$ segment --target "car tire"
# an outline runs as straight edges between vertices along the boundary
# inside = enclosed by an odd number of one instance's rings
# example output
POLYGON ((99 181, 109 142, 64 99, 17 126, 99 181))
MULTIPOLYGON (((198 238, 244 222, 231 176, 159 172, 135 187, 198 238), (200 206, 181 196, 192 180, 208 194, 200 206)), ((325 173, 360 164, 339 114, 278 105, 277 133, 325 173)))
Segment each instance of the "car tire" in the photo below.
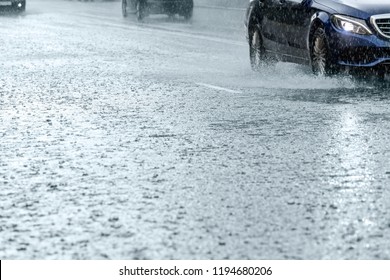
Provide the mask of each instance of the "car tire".
POLYGON ((146 8, 146 1, 144 0, 138 0, 136 4, 136 12, 137 18, 139 21, 143 20, 144 16, 145 18, 146 8))
POLYGON ((265 60, 265 49, 263 43, 263 39, 260 26, 257 23, 256 25, 252 25, 249 30, 249 50, 250 60, 251 66, 254 71, 257 71, 264 66, 265 60))
POLYGON ((186 20, 190 20, 192 18, 193 14, 193 9, 191 9, 189 10, 184 12, 183 15, 186 20))
POLYGON ((128 12, 127 8, 128 10, 128 5, 127 0, 122 0, 122 13, 123 17, 127 17, 128 16, 128 12))
POLYGON ((187 20, 190 20, 192 18, 193 14, 193 9, 194 5, 193 0, 189 0, 185 1, 182 7, 182 10, 180 14, 187 20))
POLYGON ((310 44, 310 53, 311 65, 313 73, 320 76, 325 76, 333 74, 336 72, 336 68, 332 63, 330 58, 330 54, 328 42, 324 29, 321 26, 314 31, 310 44))

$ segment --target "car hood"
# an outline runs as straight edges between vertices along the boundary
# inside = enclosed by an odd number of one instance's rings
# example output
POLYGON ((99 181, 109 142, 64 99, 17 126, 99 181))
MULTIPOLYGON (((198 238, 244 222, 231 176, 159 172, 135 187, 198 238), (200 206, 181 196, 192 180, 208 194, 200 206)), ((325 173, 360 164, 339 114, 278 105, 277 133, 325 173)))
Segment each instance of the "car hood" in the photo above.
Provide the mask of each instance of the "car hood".
POLYGON ((335 11, 335 13, 338 13, 366 19, 373 15, 384 14, 390 14, 390 0, 330 0, 315 0, 317 3, 328 7, 335 11))

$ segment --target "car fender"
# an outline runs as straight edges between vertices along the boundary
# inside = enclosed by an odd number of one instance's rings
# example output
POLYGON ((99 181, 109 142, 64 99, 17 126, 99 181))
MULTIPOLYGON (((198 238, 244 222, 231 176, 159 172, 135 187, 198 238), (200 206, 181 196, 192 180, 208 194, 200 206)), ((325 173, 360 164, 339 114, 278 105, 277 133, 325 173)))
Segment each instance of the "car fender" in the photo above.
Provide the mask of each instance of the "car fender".
POLYGON ((312 16, 310 22, 308 35, 307 40, 307 49, 310 54, 310 45, 311 39, 314 33, 318 27, 322 26, 325 30, 326 33, 331 23, 330 22, 330 16, 327 12, 321 11, 316 11, 312 16))
POLYGON ((259 24, 261 21, 261 5, 262 5, 261 1, 257 0, 251 0, 248 8, 246 12, 245 22, 246 36, 247 40, 249 40, 249 29, 252 24, 259 24))

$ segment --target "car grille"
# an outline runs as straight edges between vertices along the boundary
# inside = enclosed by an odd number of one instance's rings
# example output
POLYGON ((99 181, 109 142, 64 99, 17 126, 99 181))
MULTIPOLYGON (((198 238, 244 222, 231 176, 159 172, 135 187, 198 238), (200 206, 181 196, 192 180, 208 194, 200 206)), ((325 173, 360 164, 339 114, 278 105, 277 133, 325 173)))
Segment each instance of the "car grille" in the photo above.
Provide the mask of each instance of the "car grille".
POLYGON ((371 19, 372 23, 380 34, 385 37, 388 38, 390 38, 390 14, 385 14, 387 15, 381 15, 373 16, 371 19))

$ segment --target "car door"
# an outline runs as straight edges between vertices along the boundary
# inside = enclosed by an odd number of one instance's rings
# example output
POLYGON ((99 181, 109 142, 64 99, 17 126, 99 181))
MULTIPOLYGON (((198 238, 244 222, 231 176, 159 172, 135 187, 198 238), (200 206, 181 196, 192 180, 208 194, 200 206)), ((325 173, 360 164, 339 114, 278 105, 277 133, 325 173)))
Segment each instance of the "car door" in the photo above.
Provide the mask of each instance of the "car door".
POLYGON ((288 55, 290 60, 294 62, 309 62, 301 60, 308 60, 307 51, 307 38, 309 30, 310 20, 311 16, 311 12, 310 8, 313 0, 281 0, 285 14, 284 22, 286 31, 286 45, 287 43, 286 55, 288 55))
POLYGON ((279 55, 286 53, 287 43, 286 31, 284 20, 285 11, 284 10, 286 7, 282 5, 283 0, 258 0, 262 3, 260 4, 262 17, 262 28, 263 42, 265 49, 269 52, 279 55))

